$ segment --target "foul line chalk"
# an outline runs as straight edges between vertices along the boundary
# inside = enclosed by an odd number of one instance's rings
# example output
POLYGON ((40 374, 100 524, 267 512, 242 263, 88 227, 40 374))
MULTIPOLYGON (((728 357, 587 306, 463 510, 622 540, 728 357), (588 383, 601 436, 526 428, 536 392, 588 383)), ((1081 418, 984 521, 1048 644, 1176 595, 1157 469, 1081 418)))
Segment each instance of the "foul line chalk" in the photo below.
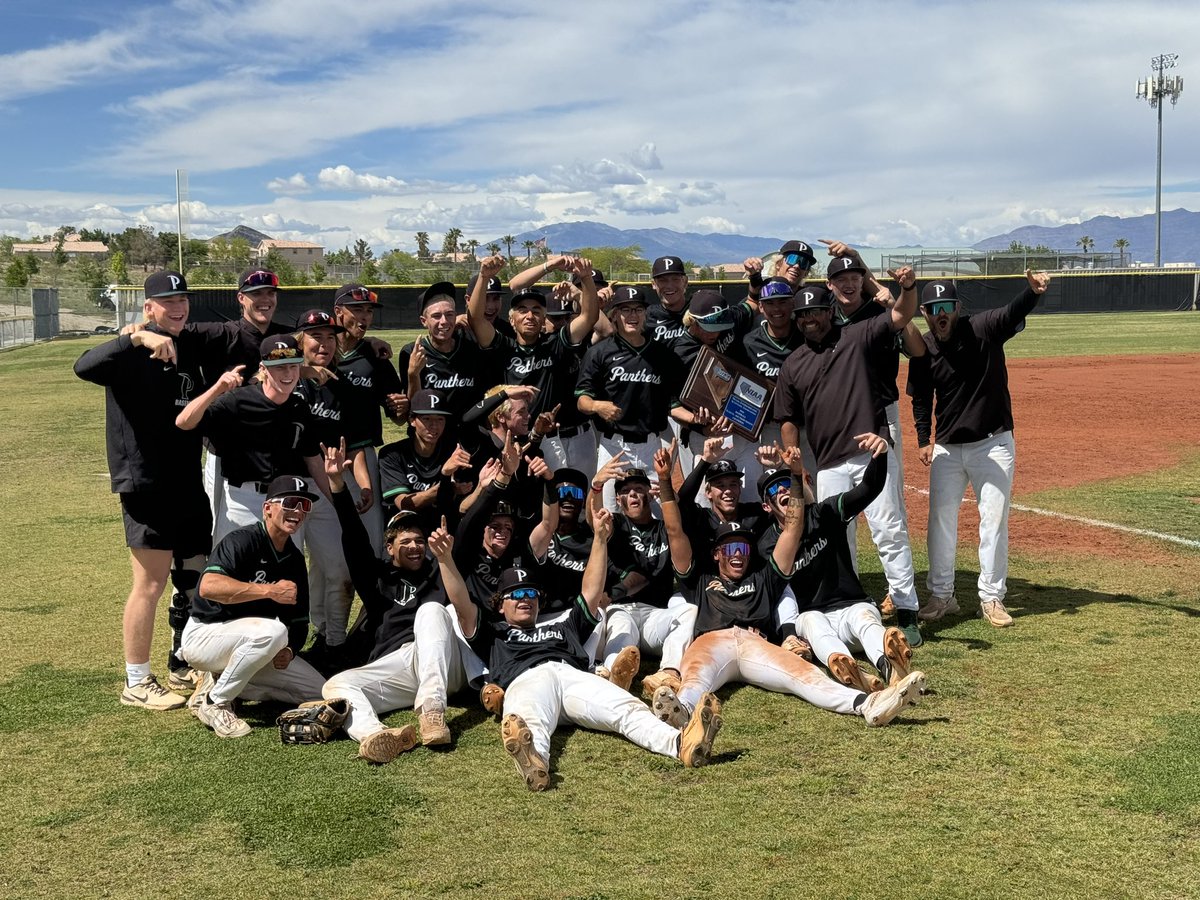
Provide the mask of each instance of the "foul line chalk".
MULTIPOLYGON (((1189 539, 1174 535, 1059 512, 1024 505, 1013 502, 1010 507, 1018 511, 1126 533, 1161 540, 1194 549, 1200 550, 1200 541, 1189 539)), ((905 488, 925 496, 929 496, 929 490, 905 484, 905 488)), ((963 505, 969 502, 964 496, 963 505)))

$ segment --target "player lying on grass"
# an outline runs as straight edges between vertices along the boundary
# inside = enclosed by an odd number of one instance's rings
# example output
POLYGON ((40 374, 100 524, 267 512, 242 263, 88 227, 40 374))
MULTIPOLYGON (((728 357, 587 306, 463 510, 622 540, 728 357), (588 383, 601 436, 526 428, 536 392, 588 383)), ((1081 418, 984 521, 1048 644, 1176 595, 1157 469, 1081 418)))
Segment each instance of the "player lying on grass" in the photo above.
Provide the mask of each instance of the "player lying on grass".
MULTIPOLYGON (((682 689, 677 693, 668 685, 656 690, 652 704, 656 715, 673 724, 681 723, 691 710, 701 708, 703 695, 735 680, 778 692, 794 694, 825 710, 863 716, 869 726, 884 725, 892 721, 901 709, 917 700, 926 680, 923 673, 915 671, 887 689, 869 694, 837 683, 807 661, 778 645, 779 638, 793 629, 779 623, 777 607, 800 548, 805 523, 802 504, 789 505, 772 556, 754 570, 752 531, 737 521, 722 524, 715 534, 710 560, 696 558, 684 527, 669 476, 673 463, 672 454, 661 450, 655 457, 662 506, 674 568, 698 606, 696 636, 682 659, 682 689)), ((800 450, 792 446, 785 454, 793 478, 802 483, 804 474, 800 450)))
MULTIPOLYGON (((607 567, 607 542, 612 532, 612 516, 605 510, 596 515, 591 556, 584 574, 582 592, 560 619, 538 623, 538 611, 543 592, 531 569, 511 567, 502 574, 488 609, 450 592, 464 636, 483 658, 488 659, 491 676, 505 691, 501 732, 505 746, 530 791, 543 791, 550 785, 549 758, 551 735, 561 720, 599 731, 617 733, 649 751, 680 759, 685 766, 693 767, 707 764, 713 740, 721 724, 719 700, 712 694, 697 695, 694 714, 679 727, 660 721, 644 703, 616 685, 586 670, 589 661, 582 644, 598 623, 600 610, 609 602, 603 590, 607 567)), ((430 547, 440 558, 451 550, 440 537, 430 547)))

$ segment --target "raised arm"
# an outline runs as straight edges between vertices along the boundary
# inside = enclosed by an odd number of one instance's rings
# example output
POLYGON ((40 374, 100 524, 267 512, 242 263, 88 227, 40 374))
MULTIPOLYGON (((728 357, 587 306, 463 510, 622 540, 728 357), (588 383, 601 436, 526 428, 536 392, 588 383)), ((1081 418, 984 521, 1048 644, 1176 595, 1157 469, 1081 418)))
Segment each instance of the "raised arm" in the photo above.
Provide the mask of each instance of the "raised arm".
POLYGON ((455 611, 464 636, 473 636, 478 623, 478 608, 471 599, 465 583, 455 561, 453 553, 454 538, 448 533, 446 519, 443 515, 440 526, 429 535, 427 545, 429 550, 438 562, 443 587, 455 611))
POLYGON ((482 259, 480 272, 471 295, 468 299, 467 311, 468 321, 480 347, 486 348, 492 344, 496 333, 494 327, 486 320, 485 313, 487 286, 492 277, 496 276, 504 267, 504 257, 498 255, 482 259))
POLYGON ((888 275, 895 280, 900 287, 901 293, 900 297, 892 307, 889 313, 891 317, 893 331, 899 332, 905 328, 912 319, 916 312, 918 298, 915 273, 911 266, 903 266, 897 269, 888 269, 888 275))
MULTIPOLYGON (((526 457, 529 475, 543 481, 542 517, 531 533, 529 539, 530 550, 539 561, 546 556, 553 535, 557 529, 559 521, 559 510, 557 493, 554 483, 554 472, 543 457, 526 457)), ((534 488, 531 483, 528 488, 534 488)))
POLYGON ((803 535, 804 518, 803 487, 805 475, 801 451, 794 446, 785 450, 785 457, 792 475, 793 492, 787 506, 783 528, 773 553, 773 560, 778 572, 788 574, 792 572, 803 535))
POLYGON ((602 509, 595 517, 592 549, 583 575, 581 592, 591 614, 595 618, 601 609, 608 605, 609 599, 604 589, 608 571, 608 560, 607 545, 613 530, 612 513, 606 509, 602 509))
POLYGON ((557 255, 546 260, 542 263, 537 263, 514 275, 509 282, 509 288, 514 294, 532 287, 545 277, 551 271, 568 271, 571 267, 573 257, 566 255, 557 255))
POLYGON ((691 567, 693 562, 693 549, 684 529, 680 509, 671 480, 675 452, 677 447, 677 440, 673 440, 669 450, 660 449, 655 452, 653 460, 656 473, 659 480, 659 499, 673 567, 676 573, 687 573, 691 567))
POLYGON ((593 268, 591 260, 584 258, 574 258, 572 267, 581 284, 580 313, 572 319, 569 325, 571 343, 580 344, 590 336, 599 318, 600 312, 600 303, 593 275, 593 268))

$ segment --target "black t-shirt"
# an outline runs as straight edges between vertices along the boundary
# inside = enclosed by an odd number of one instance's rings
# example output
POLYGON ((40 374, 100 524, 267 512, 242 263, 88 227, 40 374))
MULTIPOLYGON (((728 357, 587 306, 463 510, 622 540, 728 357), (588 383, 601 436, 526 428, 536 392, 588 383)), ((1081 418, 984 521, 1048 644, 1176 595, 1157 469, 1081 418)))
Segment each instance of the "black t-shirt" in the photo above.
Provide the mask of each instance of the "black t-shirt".
POLYGON ((462 331, 455 331, 453 339, 453 348, 445 354, 432 346, 426 337, 420 338, 425 349, 426 361, 418 386, 407 385, 409 364, 416 342, 403 346, 397 358, 397 368, 406 391, 410 396, 420 389, 436 390, 444 397, 451 415, 447 422, 450 431, 455 430, 462 415, 482 398, 486 390, 498 381, 495 361, 462 331))
POLYGON ((661 520, 653 519, 645 525, 638 525, 623 515, 614 515, 613 520, 613 533, 608 543, 610 577, 613 583, 618 583, 631 573, 637 573, 648 580, 644 587, 624 600, 615 602, 637 602, 665 609, 674 590, 674 578, 665 524, 661 520))
POLYGON ((583 646, 599 622, 590 613, 582 596, 578 596, 568 610, 556 618, 544 620, 529 629, 510 625, 498 614, 489 609, 480 609, 475 634, 467 641, 481 658, 488 660, 489 679, 506 689, 520 674, 543 663, 559 661, 581 670, 588 669, 589 657, 583 646))
POLYGON ((679 358, 664 344, 648 340, 639 347, 634 347, 618 335, 614 335, 593 345, 584 357, 575 394, 614 403, 622 410, 622 417, 613 425, 596 418, 597 427, 606 434, 619 433, 634 441, 645 440, 647 436, 666 430, 668 416, 686 377, 686 371, 679 358))
POLYGON ((574 533, 568 534, 555 533, 551 538, 544 563, 538 567, 538 575, 547 599, 541 606, 542 611, 552 611, 566 606, 581 593, 583 575, 592 549, 593 533, 581 517, 574 533))
POLYGON ((695 559, 688 573, 679 573, 684 586, 691 594, 691 600, 698 608, 695 636, 731 627, 756 628, 769 640, 778 644, 779 639, 775 613, 780 598, 787 585, 787 579, 777 568, 773 559, 768 558, 764 564, 739 581, 730 581, 723 578, 715 571, 716 561, 695 559))
POLYGON ((566 397, 570 397, 575 382, 571 377, 571 369, 578 369, 578 356, 581 345, 571 343, 569 326, 548 334, 543 334, 533 346, 524 346, 515 339, 498 332, 486 352, 493 354, 502 383, 535 386, 540 390, 530 406, 532 416, 551 409, 566 397))
POLYGON ((771 336, 764 319, 748 332, 741 340, 741 353, 749 367, 764 377, 775 381, 787 357, 804 343, 803 335, 798 328, 792 327, 788 337, 780 341, 771 336))
POLYGON ((391 361, 383 358, 374 343, 365 340, 359 342, 353 349, 339 357, 336 366, 337 377, 343 382, 342 406, 344 419, 356 435, 363 435, 372 447, 383 443, 381 410, 385 408, 388 394, 404 393, 404 388, 391 361))
POLYGON ((820 470, 830 468, 861 453, 855 435, 867 433, 889 435, 884 401, 878 388, 880 362, 893 352, 894 338, 890 317, 878 316, 859 323, 844 326, 832 325, 825 338, 817 344, 807 341, 788 358, 779 374, 773 415, 777 421, 804 424, 820 470))
POLYGON ((402 494, 423 492, 440 484, 442 477, 441 470, 453 448, 447 448, 443 441, 430 457, 423 457, 417 452, 415 442, 411 437, 385 445, 379 452, 379 465, 381 485, 384 500, 389 501, 402 494))
POLYGON ((345 436, 347 452, 370 445, 370 436, 362 434, 352 435, 349 429, 350 424, 342 415, 342 398, 348 389, 338 380, 331 379, 323 385, 312 379, 302 379, 295 389, 295 395, 303 399, 308 406, 312 419, 313 437, 315 441, 328 447, 338 447, 341 439, 345 436))
POLYGON ((263 332, 243 317, 234 320, 219 322, 200 322, 187 324, 184 330, 195 334, 213 342, 214 362, 213 371, 207 373, 210 380, 201 388, 201 393, 217 381, 222 373, 238 365, 243 365, 243 383, 248 383, 259 369, 261 358, 261 342, 269 336, 294 333, 295 328, 272 321, 263 332))
MULTIPOLYGON (((879 381, 878 389, 885 405, 897 402, 899 394, 897 383, 900 352, 903 346, 902 333, 895 333, 891 354, 881 354, 877 361, 877 370, 879 381)), ((854 313, 847 317, 841 313, 840 305, 835 303, 833 308, 836 321, 843 325, 858 323, 886 314, 890 317, 890 310, 871 299, 864 299, 863 303, 854 313)))
MULTIPOLYGON (((182 492, 198 484, 201 440, 199 433, 176 428, 175 416, 203 390, 210 371, 203 366, 208 349, 204 337, 185 331, 175 338, 177 363, 170 364, 151 358, 149 349, 134 346, 130 336, 122 336, 85 352, 73 366, 77 377, 106 387, 106 447, 112 492, 160 491, 167 493, 178 486, 182 492)), ((145 330, 162 334, 166 333, 152 325, 145 330)))
POLYGON ((211 441, 215 451, 222 459, 223 474, 229 483, 236 486, 249 482, 267 482, 280 475, 308 476, 308 470, 303 459, 319 455, 311 412, 304 400, 293 392, 282 404, 276 404, 266 397, 261 383, 253 383, 217 397, 205 412, 198 429, 211 441))
POLYGON ((308 578, 303 554, 289 537, 282 551, 277 551, 261 521, 234 531, 225 536, 215 548, 204 571, 221 574, 240 582, 256 584, 271 584, 286 580, 296 585, 296 605, 280 604, 266 598, 233 604, 224 604, 205 598, 199 590, 191 602, 190 616, 198 622, 212 624, 244 618, 277 619, 288 628, 289 644, 295 653, 302 647, 307 637, 309 606, 308 578))

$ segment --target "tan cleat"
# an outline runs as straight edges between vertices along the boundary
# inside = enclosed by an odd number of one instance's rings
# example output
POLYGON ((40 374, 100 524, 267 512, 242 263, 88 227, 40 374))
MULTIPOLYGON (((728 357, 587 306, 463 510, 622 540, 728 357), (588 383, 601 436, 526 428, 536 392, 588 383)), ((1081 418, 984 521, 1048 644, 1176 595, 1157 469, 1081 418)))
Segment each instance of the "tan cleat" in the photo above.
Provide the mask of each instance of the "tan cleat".
POLYGON ((894 685, 907 676, 912 668, 912 658, 913 652, 902 629, 895 627, 891 627, 885 630, 883 645, 887 671, 884 673, 890 685, 894 685))
POLYGON ((640 668, 640 650, 635 646, 627 646, 620 651, 615 658, 607 677, 609 681, 627 692, 640 668))
POLYGON ((505 693, 504 689, 497 684, 493 683, 487 683, 480 689, 480 702, 486 711, 498 717, 502 715, 505 693))
POLYGON ((232 702, 218 703, 212 703, 207 696, 193 711, 197 718, 214 732, 218 737, 227 738, 235 738, 247 736, 251 733, 252 729, 248 723, 236 715, 232 702))
POLYGON ((676 728, 682 728, 686 726, 689 720, 688 712, 679 700, 675 691, 668 685, 663 685, 656 690, 652 698, 651 709, 657 718, 676 728))
POLYGON ((680 692, 682 685, 680 673, 672 669, 661 669, 647 677, 642 681, 642 690, 644 695, 652 697, 660 687, 666 686, 671 688, 676 693, 680 692))
POLYGON ((423 708, 419 716, 419 728, 421 743, 425 746, 445 745, 451 743, 451 733, 445 721, 444 708, 423 708))
POLYGON ((860 711, 867 725, 871 727, 883 726, 892 722, 902 709, 917 702, 926 685, 926 677, 923 672, 913 671, 900 681, 879 692, 870 694, 860 707, 860 711))
POLYGON ((881 689, 885 686, 881 680, 865 672, 855 659, 843 653, 834 653, 829 656, 828 665, 829 672, 836 680, 847 686, 855 688, 866 693, 872 693, 881 689))
POLYGON ((159 711, 179 709, 187 703, 187 697, 172 692, 161 686, 154 675, 150 673, 134 685, 124 687, 119 702, 124 705, 159 711))
POLYGON ((983 600, 980 604, 980 616, 996 627, 1006 627, 1013 625, 1013 618, 1008 612, 1002 600, 983 600))
POLYGON ((512 757, 519 773, 530 791, 539 792, 543 791, 551 784, 547 763, 534 751, 532 734, 523 718, 512 713, 504 719, 502 725, 502 737, 505 751, 512 757))
POLYGON ((707 765, 710 760, 713 742, 722 725, 721 703, 714 693, 706 692, 702 696, 686 726, 681 733, 679 757, 684 766, 692 768, 707 765))
POLYGON ((191 667, 186 667, 181 669, 170 671, 167 680, 167 689, 180 694, 191 694, 202 679, 202 674, 191 667))
POLYGON ((896 610, 891 594, 887 592, 880 602, 879 609, 882 617, 890 617, 894 615, 896 610))
POLYGON ((199 716, 197 711, 201 705, 207 701, 208 695, 215 684, 215 679, 212 673, 208 672, 199 673, 200 677, 192 693, 187 699, 187 706, 194 715, 199 716))
POLYGON ((387 764, 401 754, 411 750, 417 745, 417 735, 412 725, 406 725, 401 728, 388 728, 372 733, 361 741, 358 755, 372 763, 387 764))

